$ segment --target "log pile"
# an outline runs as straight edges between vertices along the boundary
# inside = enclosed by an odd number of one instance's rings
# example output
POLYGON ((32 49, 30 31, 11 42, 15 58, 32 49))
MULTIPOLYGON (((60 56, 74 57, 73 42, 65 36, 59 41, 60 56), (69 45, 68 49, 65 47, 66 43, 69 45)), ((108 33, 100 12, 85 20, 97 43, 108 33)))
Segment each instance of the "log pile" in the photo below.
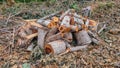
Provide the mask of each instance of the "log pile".
POLYGON ((80 50, 85 48, 91 44, 92 42, 96 44, 101 45, 101 40, 99 40, 96 32, 97 22, 93 20, 89 19, 87 18, 89 17, 82 17, 82 16, 77 14, 74 9, 68 9, 67 11, 63 12, 59 11, 55 13, 49 15, 37 20, 38 19, 26 20, 24 21, 26 24, 20 28, 19 32, 18 30, 18 36, 21 38, 18 41, 18 45, 25 45, 26 43, 29 44, 34 37, 37 37, 37 46, 38 46, 46 52, 46 53, 59 54, 61 55, 66 53, 80 50), (74 42, 77 44, 72 44, 74 42))

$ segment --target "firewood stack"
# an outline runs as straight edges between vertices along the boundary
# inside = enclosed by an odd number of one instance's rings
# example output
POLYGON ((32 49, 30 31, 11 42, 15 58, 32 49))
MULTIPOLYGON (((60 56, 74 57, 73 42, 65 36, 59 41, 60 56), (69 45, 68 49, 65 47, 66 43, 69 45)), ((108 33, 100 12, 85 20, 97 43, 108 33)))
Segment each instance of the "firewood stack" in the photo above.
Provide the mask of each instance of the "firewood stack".
MULTIPOLYGON (((89 18, 83 17, 81 16, 76 13, 74 9, 68 9, 68 10, 64 12, 64 13, 60 11, 44 17, 40 19, 36 20, 25 20, 26 24, 24 27, 22 27, 18 33, 18 34, 20 37, 21 41, 24 41, 24 44, 33 39, 34 37, 38 36, 37 43, 37 44, 41 49, 45 50, 46 53, 61 54, 61 55, 66 53, 69 52, 77 51, 85 48, 93 42, 93 43, 98 44, 100 45, 101 41, 96 37, 98 37, 96 33, 95 34, 97 25, 96 21, 88 19, 89 18), (76 42, 76 45, 75 45, 71 43, 76 42)), ((23 45, 23 43, 19 41, 18 40, 19 44, 17 45, 23 45)))

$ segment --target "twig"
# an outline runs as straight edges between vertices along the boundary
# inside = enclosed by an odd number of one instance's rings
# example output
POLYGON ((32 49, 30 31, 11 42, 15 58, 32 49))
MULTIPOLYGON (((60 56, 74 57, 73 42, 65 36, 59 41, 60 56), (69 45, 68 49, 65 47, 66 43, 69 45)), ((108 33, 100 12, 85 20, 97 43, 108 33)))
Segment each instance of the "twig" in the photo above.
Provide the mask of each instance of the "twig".
POLYGON ((6 22, 4 23, 7 25, 11 16, 11 12, 8 17, 6 22))
POLYGON ((14 43, 15 37, 15 28, 13 28, 13 38, 12 47, 14 47, 14 43))
POLYGON ((106 24, 104 24, 102 28, 98 31, 98 35, 99 34, 106 28, 106 24))

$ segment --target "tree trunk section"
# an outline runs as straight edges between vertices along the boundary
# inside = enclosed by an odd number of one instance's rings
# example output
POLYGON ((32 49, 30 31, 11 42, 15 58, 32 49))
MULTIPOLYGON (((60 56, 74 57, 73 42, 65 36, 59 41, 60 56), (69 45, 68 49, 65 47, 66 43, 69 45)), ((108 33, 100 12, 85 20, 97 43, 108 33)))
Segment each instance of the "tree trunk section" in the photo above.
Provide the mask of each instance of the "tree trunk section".
POLYGON ((60 40, 55 40, 57 41, 49 42, 49 43, 45 45, 45 49, 46 53, 48 53, 59 54, 65 51, 66 49, 66 45, 64 41, 60 40))

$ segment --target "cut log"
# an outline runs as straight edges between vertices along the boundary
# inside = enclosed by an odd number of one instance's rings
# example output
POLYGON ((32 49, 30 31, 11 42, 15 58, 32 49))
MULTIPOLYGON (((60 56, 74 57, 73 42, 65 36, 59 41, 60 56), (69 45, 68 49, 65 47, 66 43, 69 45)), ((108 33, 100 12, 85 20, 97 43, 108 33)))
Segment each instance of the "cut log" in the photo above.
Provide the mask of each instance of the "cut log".
POLYGON ((43 28, 43 26, 35 22, 33 22, 29 23, 33 26, 41 28, 43 28))
POLYGON ((78 51, 79 50, 87 48, 88 45, 85 45, 81 46, 72 47, 68 48, 70 49, 70 52, 78 51))
MULTIPOLYGON (((82 19, 75 17, 74 16, 74 21, 78 24, 80 25, 85 23, 84 22, 83 19, 82 19)), ((77 16, 80 16, 76 14, 74 14, 77 16)))
POLYGON ((49 43, 45 45, 45 49, 46 53, 59 54, 65 51, 66 49, 66 45, 64 41, 60 40, 55 40, 57 41, 49 42, 49 43))
POLYGON ((78 32, 81 28, 77 26, 71 25, 70 24, 71 31, 74 32, 78 32))
POLYGON ((51 20, 43 20, 45 21, 38 23, 49 28, 56 27, 58 27, 58 23, 55 22, 51 20))
POLYGON ((51 42, 57 40, 63 39, 62 38, 62 37, 61 33, 57 33, 57 34, 51 36, 46 39, 47 44, 49 42, 51 42))
MULTIPOLYGON (((81 20, 86 20, 86 18, 82 17, 83 16, 76 14, 78 13, 74 13, 73 16, 76 18, 83 19, 81 20)), ((82 22, 81 21, 81 23, 82 23, 82 22)))
MULTIPOLYGON (((72 52, 84 49, 86 49, 88 45, 85 45, 81 46, 71 47, 71 46, 66 49, 67 50, 62 53, 58 55, 63 55, 69 53, 67 52, 72 52)), ((69 43, 69 45, 70 45, 70 44, 69 43)))
POLYGON ((77 44, 80 45, 89 45, 91 43, 91 39, 87 32, 84 30, 77 32, 76 35, 77 44))
POLYGON ((55 16, 51 18, 53 19, 52 20, 57 23, 59 22, 59 18, 55 16))
POLYGON ((18 32, 18 37, 19 35, 22 39, 23 38, 29 34, 32 34, 32 30, 30 30, 30 27, 32 27, 28 24, 24 24, 26 25, 22 26, 18 32))
POLYGON ((73 37, 71 32, 70 32, 66 33, 65 32, 63 39, 70 43, 71 41, 72 43, 73 37))
POLYGON ((59 28, 59 30, 61 33, 70 32, 71 28, 69 27, 63 26, 65 25, 61 25, 59 28))
POLYGON ((36 24, 36 19, 31 19, 29 20, 24 20, 26 23, 31 25, 34 26, 41 28, 43 27, 43 26, 37 23, 36 24))
POLYGON ((42 20, 38 23, 40 24, 47 27, 51 22, 51 20, 47 19, 49 20, 42 20), (41 23, 41 21, 42 21, 42 22, 41 23))
POLYGON ((69 26, 70 24, 70 16, 65 16, 62 21, 61 24, 62 25, 69 26))
POLYGON ((45 38, 48 32, 47 30, 39 29, 38 30, 38 43, 37 41, 38 47, 39 45, 42 50, 44 48, 45 38))
POLYGON ((49 37, 56 34, 58 30, 58 28, 56 27, 54 27, 50 29, 46 37, 48 38, 49 37))
POLYGON ((88 27, 84 24, 82 24, 82 29, 88 31, 88 27))
POLYGON ((97 24, 97 22, 93 20, 89 20, 89 26, 96 26, 97 24))

